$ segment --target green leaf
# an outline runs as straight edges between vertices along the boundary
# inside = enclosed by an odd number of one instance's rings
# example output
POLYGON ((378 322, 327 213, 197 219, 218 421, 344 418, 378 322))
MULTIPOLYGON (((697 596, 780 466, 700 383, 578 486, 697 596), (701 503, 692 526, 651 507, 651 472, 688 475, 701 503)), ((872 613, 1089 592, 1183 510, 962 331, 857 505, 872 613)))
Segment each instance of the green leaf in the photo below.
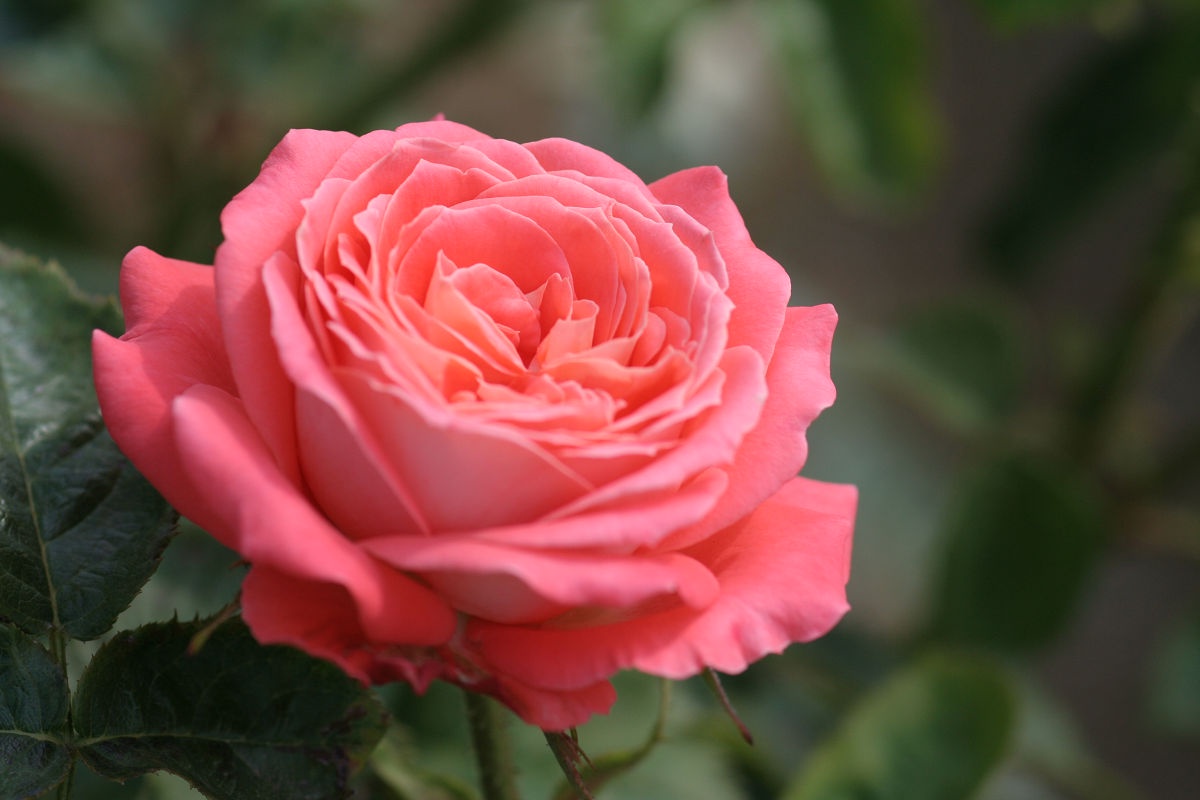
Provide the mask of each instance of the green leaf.
POLYGON ((1200 85, 1200 16, 1182 16, 1168 23, 1146 24, 1133 34, 1099 49, 1050 99, 1035 124, 1030 142, 1013 170, 1014 178, 981 231, 986 264, 999 276, 1016 283, 1032 275, 1035 267, 1062 238, 1106 198, 1155 159, 1168 157, 1194 115, 1193 100, 1200 85))
POLYGON ((1158 728, 1175 735, 1200 739, 1200 615, 1195 615, 1173 631, 1157 652, 1154 660, 1150 685, 1149 708, 1151 718, 1158 728))
POLYGON ((904 199, 922 188, 928 181, 939 157, 940 135, 925 58, 924 23, 917 6, 904 0, 866 0, 852 4, 839 0, 765 0, 760 5, 766 25, 782 61, 791 107, 824 175, 839 190, 862 197, 887 200, 904 199))
POLYGON ((1058 632, 1074 610, 1081 590, 1107 536, 1102 500, 1064 465, 1025 454, 1005 454, 991 460, 966 478, 960 486, 943 531, 944 546, 934 603, 933 633, 945 639, 1019 650, 1044 645, 1058 632))
POLYGON ((97 303, 78 295, 57 269, 0 246, 0 616, 33 633, 57 628, 82 641, 103 635, 152 573, 173 530, 175 514, 117 450, 106 431, 98 410, 91 375, 90 339, 93 328, 120 331, 120 316, 111 303, 97 303))
POLYGON ((1007 753, 1015 725, 1015 698, 1003 674, 987 661, 940 653, 922 659, 868 694, 829 741, 819 748, 784 797, 788 800, 909 800, 959 800, 970 797, 1007 753))
POLYGON ((331 664, 285 646, 260 646, 239 619, 218 626, 198 653, 189 653, 189 642, 205 625, 205 621, 161 623, 118 634, 97 653, 79 683, 75 703, 75 721, 82 757, 96 773, 122 781, 160 768, 184 777, 206 796, 220 800, 325 800, 348 796, 348 780, 382 735, 384 711, 370 692, 331 664))
POLYGON ((61 669, 39 644, 11 626, 0 626, 0 765, 0 799, 19 798, 38 796, 60 782, 65 777, 72 755, 64 743, 68 740, 67 715, 69 704, 66 679, 61 669))
POLYGON ((1016 409, 1023 383, 1023 356, 1018 328, 1012 317, 1000 308, 956 304, 933 307, 915 313, 902 322, 888 339, 885 363, 879 365, 882 371, 899 383, 900 387, 938 420, 959 431, 974 432, 999 423, 1016 409))

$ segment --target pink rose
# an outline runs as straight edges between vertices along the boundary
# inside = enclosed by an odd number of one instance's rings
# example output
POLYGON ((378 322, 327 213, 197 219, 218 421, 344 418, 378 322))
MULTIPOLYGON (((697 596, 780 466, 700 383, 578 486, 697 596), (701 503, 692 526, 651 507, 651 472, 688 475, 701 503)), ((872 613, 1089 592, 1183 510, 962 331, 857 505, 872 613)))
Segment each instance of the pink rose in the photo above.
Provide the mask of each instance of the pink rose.
POLYGON ((420 690, 438 678, 498 697, 530 723, 552 730, 575 726, 614 702, 610 677, 624 668, 680 679, 706 668, 736 673, 761 656, 826 633, 843 614, 856 490, 794 477, 806 458, 805 427, 834 399, 828 360, 836 315, 830 306, 787 308, 791 288, 784 269, 752 244, 717 168, 692 168, 648 185, 606 155, 568 140, 510 143, 448 121, 435 121, 367 134, 291 131, 221 216, 225 238, 211 267, 169 259, 139 247, 124 259, 120 291, 129 329, 119 340, 95 334, 95 378, 104 416, 119 446, 176 507, 251 563, 242 591, 244 617, 260 641, 290 644, 335 662, 364 681, 406 680, 420 690))

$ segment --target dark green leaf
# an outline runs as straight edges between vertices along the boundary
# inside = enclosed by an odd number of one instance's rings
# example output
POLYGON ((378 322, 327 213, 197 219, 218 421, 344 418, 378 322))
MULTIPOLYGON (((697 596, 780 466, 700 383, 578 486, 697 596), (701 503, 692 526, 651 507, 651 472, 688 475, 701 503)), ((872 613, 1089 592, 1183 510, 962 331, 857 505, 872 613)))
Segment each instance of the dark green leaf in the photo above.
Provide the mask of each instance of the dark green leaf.
POLYGON ((668 81, 673 44, 686 19, 695 11, 711 4, 712 0, 666 0, 650 3, 639 0, 611 0, 596 5, 607 51, 606 66, 619 99, 637 116, 645 114, 659 100, 668 81))
POLYGON ((972 795, 1005 754, 1013 734, 1015 698, 1002 672, 986 662, 963 656, 939 655, 925 657, 871 692, 850 715, 840 729, 815 754, 785 796, 786 800, 909 800, 961 800, 972 795))
POLYGON ((1160 729, 1178 735, 1200 738, 1200 615, 1195 615, 1172 633, 1156 655, 1150 686, 1150 710, 1152 719, 1160 729))
POLYGON ((925 60, 924 24, 917 5, 901 0, 867 0, 853 4, 838 0, 768 0, 761 5, 769 31, 777 43, 794 114, 827 178, 840 190, 869 197, 902 198, 924 187, 939 156, 940 136, 925 60))
POLYGON ((65 676, 48 652, 27 636, 11 626, 0 625, 0 766, 0 798, 6 800, 36 796, 48 790, 65 777, 72 755, 64 743, 68 737, 67 726, 68 694, 65 676))
POLYGON ((91 375, 90 339, 93 328, 120 331, 120 316, 110 303, 93 302, 78 295, 58 270, 0 246, 0 615, 35 633, 58 627, 77 639, 92 639, 106 632, 154 570, 173 529, 174 514, 116 448, 106 432, 98 410, 91 375))
POLYGON ((1014 410, 1020 395, 1023 377, 1022 354, 1017 325, 1011 317, 999 309, 982 306, 948 305, 919 311, 903 322, 889 339, 886 363, 881 368, 900 383, 902 389, 931 411, 934 417, 956 430, 975 431, 1002 420, 1014 410))
POLYGON ((1056 634, 1074 610, 1081 589, 1106 538, 1105 518, 1100 498, 1070 472, 1066 466, 1026 455, 1004 455, 985 464, 964 481, 952 506, 943 533, 944 548, 934 603, 934 632, 945 639, 1021 650, 1044 644, 1056 634))
POLYGON ((1147 24, 1132 35, 1105 45, 1050 99, 1033 130, 1032 139, 1014 170, 1014 180, 985 225, 983 243, 989 263, 1000 277, 1015 281, 1029 277, 1034 267, 1061 238, 1105 198, 1150 161, 1168 155, 1193 113, 1194 97, 1200 85, 1200 24, 1193 15, 1162 24, 1147 24))
POLYGON ((332 665, 288 647, 258 645, 240 620, 232 620, 218 627, 197 654, 188 654, 189 643, 206 623, 162 623, 119 634, 99 651, 80 680, 75 703, 75 721, 82 755, 96 773, 121 780, 164 768, 185 778, 207 796, 221 800, 326 800, 348 796, 348 779, 383 734, 383 711, 371 693, 332 665))

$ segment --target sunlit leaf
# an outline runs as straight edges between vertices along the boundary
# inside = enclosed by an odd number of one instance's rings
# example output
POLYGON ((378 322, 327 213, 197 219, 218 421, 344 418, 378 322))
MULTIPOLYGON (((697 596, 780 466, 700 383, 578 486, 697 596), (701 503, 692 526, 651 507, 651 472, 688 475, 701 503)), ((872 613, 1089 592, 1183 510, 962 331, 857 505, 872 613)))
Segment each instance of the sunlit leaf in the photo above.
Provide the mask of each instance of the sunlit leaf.
POLYGON ((383 732, 383 710, 368 690, 333 666, 289 647, 258 645, 239 619, 222 624, 197 653, 188 654, 188 644, 205 623, 162 623, 119 634, 99 651, 80 680, 75 700, 75 721, 82 755, 95 772, 120 781, 162 768, 181 776, 215 800, 327 800, 348 796, 348 780, 355 769, 363 763, 383 732))
POLYGON ((939 124, 933 103, 925 55, 924 23, 917 5, 901 0, 868 0, 852 4, 837 0, 767 0, 760 4, 768 34, 773 38, 782 61, 785 83, 794 114, 823 173, 837 189, 864 197, 888 199, 903 198, 924 187, 938 161, 940 145, 939 124))
POLYGON ((1106 525, 1100 498, 1064 465, 1028 454, 998 456, 967 476, 959 488, 943 530, 943 550, 933 603, 935 634, 946 639, 1009 649, 1031 648, 1048 642, 1062 627, 1076 607, 1082 587, 1106 539, 1106 525))
POLYGON ((809 761, 784 796, 785 800, 848 800, 862 797, 877 800, 959 800, 970 797, 1003 758, 1014 732, 1014 698, 1003 673, 989 663, 964 656, 938 655, 925 657, 871 692, 809 761))
POLYGON ((119 452, 105 430, 98 408, 91 377, 90 339, 93 328, 120 331, 120 316, 111 304, 94 302, 77 294, 59 271, 10 250, 0 248, 0 616, 33 633, 59 627, 76 639, 92 639, 106 632, 153 572, 173 529, 174 513, 119 452))
POLYGON ((46 650, 12 626, 0 625, 0 766, 0 798, 25 798, 41 794, 60 782, 65 776, 72 756, 64 743, 67 739, 67 713, 69 705, 65 675, 46 650))

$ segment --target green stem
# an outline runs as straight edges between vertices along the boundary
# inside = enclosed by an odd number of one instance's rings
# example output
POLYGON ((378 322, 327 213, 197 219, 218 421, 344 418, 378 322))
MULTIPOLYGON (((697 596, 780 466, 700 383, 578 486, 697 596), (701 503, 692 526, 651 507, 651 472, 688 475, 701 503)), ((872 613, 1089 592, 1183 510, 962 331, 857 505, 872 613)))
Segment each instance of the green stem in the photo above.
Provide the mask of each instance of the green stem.
POLYGON ((56 794, 57 800, 69 800, 73 786, 73 779, 75 774, 77 759, 72 757, 69 765, 67 774, 63 781, 58 785, 56 794))
MULTIPOLYGON (((68 644, 66 635, 57 622, 57 608, 55 614, 55 623, 49 635, 49 644, 52 655, 62 670, 63 675, 67 677, 67 719, 68 745, 73 737, 73 722, 70 682, 69 663, 67 649, 68 644)), ((66 777, 58 785, 55 791, 55 800, 70 800, 77 761, 76 754, 73 747, 66 777)))
POLYGON ((472 743, 479 769, 480 783, 485 800, 519 800, 520 796, 516 789, 511 750, 504 724, 504 710, 487 696, 466 690, 467 715, 472 743))

